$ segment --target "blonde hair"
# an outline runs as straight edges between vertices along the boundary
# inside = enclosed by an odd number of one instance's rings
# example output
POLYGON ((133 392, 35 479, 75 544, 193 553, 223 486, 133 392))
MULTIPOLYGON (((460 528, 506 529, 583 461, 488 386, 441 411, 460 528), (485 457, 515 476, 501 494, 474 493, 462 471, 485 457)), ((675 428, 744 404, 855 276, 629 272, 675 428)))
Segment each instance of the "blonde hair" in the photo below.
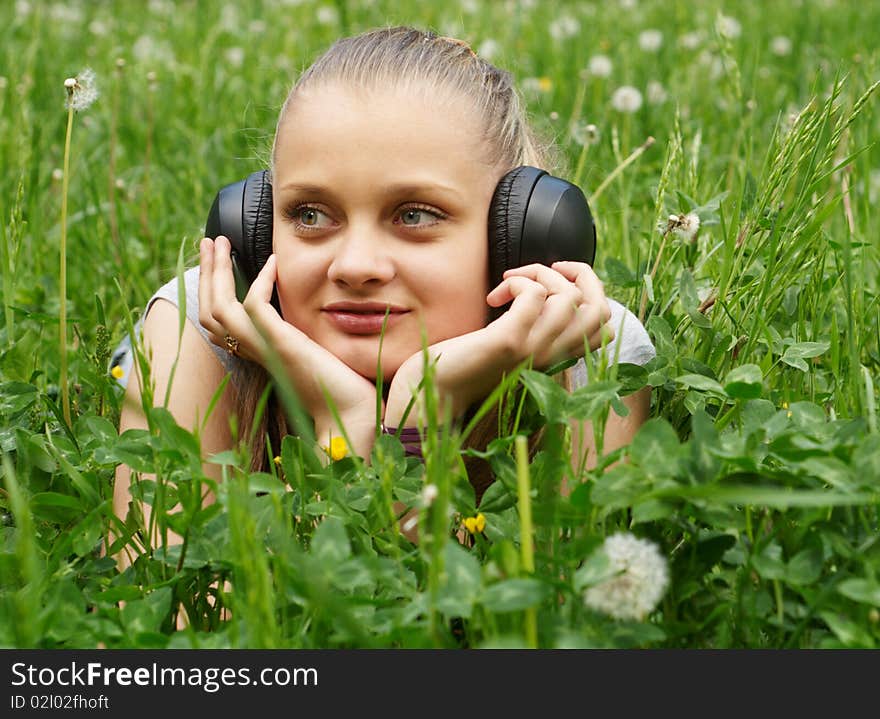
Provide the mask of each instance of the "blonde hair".
MULTIPOLYGON (((271 156, 270 171, 275 162, 278 136, 289 113, 303 94, 337 83, 362 93, 391 88, 422 92, 434 102, 470 107, 482 131, 481 144, 486 150, 482 160, 489 167, 497 167, 504 173, 521 165, 533 165, 555 174, 557 163, 552 143, 541 141, 529 125, 525 105, 514 84, 511 74, 478 57, 466 42, 410 27, 388 27, 337 40, 300 76, 290 91, 280 111, 271 156)), ((256 434, 251 440, 253 467, 265 469, 268 461, 265 440, 267 432, 274 452, 289 429, 275 399, 271 397, 256 434)), ((242 384, 242 427, 250 427, 268 378, 263 369, 253 364, 252 371, 242 384)), ((465 444, 481 450, 498 434, 499 422, 497 408, 482 419, 465 444)), ((469 457, 465 463, 478 500, 493 479, 486 462, 469 457)), ((561 381, 567 388, 570 384, 567 374, 561 381)), ((531 443, 533 451, 538 439, 536 435, 531 443)))
MULTIPOLYGON (((464 97, 483 127, 482 140, 488 154, 483 158, 488 166, 500 165, 506 171, 521 165, 534 165, 554 174, 556 161, 551 143, 541 143, 529 126, 524 104, 509 72, 500 69, 478 56, 465 41, 409 27, 398 27, 371 30, 359 35, 339 39, 300 76, 290 91, 280 111, 275 135, 276 141, 281 127, 290 109, 304 91, 332 84, 343 84, 364 93, 388 88, 407 89, 424 93, 434 102, 453 102, 459 105, 464 97)), ((274 166, 277 146, 273 144, 271 162, 274 166)))

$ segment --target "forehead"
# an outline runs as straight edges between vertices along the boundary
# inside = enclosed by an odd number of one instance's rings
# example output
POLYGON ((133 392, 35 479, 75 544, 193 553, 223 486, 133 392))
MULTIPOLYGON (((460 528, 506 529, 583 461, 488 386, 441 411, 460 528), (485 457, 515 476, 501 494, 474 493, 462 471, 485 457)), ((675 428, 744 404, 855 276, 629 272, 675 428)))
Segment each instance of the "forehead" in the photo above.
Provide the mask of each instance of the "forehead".
POLYGON ((405 86, 370 90, 348 88, 343 85, 333 84, 300 91, 291 103, 278 132, 275 150, 275 180, 341 181, 342 175, 353 182, 376 182, 386 178, 427 173, 433 179, 466 188, 495 182, 498 174, 484 161, 488 154, 481 125, 474 112, 463 102, 439 93, 405 86))

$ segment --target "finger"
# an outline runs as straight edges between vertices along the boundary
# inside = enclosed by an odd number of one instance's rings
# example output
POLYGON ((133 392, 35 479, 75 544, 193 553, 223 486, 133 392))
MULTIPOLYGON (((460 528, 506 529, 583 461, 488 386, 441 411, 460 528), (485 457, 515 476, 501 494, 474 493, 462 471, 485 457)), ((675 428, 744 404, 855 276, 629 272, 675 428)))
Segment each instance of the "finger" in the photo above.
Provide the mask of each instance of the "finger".
POLYGON ((249 303, 270 303, 274 289, 277 273, 276 271, 277 265, 276 255, 272 254, 267 260, 256 277, 249 289, 244 303, 247 307, 249 303))
POLYGON ((551 267, 537 263, 510 269, 504 272, 504 278, 516 276, 526 277, 542 284, 547 288, 549 294, 570 294, 573 300, 577 298, 579 302, 579 287, 562 274, 551 267))
POLYGON ((278 312, 271 303, 277 272, 277 261, 274 254, 269 257, 252 284, 245 299, 244 308, 250 318, 258 328, 259 332, 271 341, 273 334, 272 329, 279 321, 283 322, 278 312))
POLYGON ((199 322, 209 333, 216 344, 223 335, 223 330, 213 317, 212 286, 214 265, 213 261, 214 255, 213 241, 208 238, 203 238, 199 245, 200 269, 198 291, 199 313, 199 322))
POLYGON ((602 325, 610 319, 611 313, 604 290, 604 285, 591 267, 585 263, 566 261, 552 263, 552 268, 557 271, 568 280, 576 285, 580 290, 585 303, 600 306, 600 315, 602 325))
MULTIPOLYGON (((610 323, 605 323, 588 338, 589 351, 593 352, 605 345, 606 347, 616 338, 616 334, 610 323)), ((581 352, 584 348, 583 338, 581 338, 581 352)), ((608 358, 613 359, 613 354, 608 358)))
MULTIPOLYGON (((493 307, 499 307, 509 302, 513 302, 519 311, 528 309, 536 311, 535 318, 539 313, 548 294, 546 287, 539 283, 524 277, 514 276, 504 280, 486 296, 486 302, 493 307)), ((509 311, 514 309, 512 305, 509 311)))
POLYGON ((229 305, 237 301, 231 255, 231 244, 227 238, 221 235, 214 242, 214 269, 212 283, 213 297, 218 309, 223 310, 229 305))

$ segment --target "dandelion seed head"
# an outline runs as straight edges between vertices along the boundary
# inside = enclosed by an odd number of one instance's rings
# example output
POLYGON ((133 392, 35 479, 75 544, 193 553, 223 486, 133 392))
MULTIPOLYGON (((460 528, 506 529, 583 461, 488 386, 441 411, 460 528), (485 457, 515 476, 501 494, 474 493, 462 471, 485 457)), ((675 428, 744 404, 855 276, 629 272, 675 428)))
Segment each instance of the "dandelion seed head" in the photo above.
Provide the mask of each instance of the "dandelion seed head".
POLYGON ((653 29, 647 29, 639 33, 638 40, 639 47, 646 52, 657 52, 662 45, 663 39, 663 34, 660 30, 651 28, 653 29))
POLYGON ((595 124, 589 123, 578 123, 572 130, 572 137, 581 145, 594 145, 598 143, 600 136, 599 128, 595 124))
POLYGON ((495 39, 488 38, 479 45, 476 51, 477 55, 487 60, 491 60, 496 57, 500 49, 499 43, 495 39))
POLYGON ((598 54, 591 57, 588 62, 587 70, 591 76, 605 78, 611 75, 613 68, 613 64, 610 58, 603 54, 598 54))
POLYGON ((552 38, 556 40, 564 40, 576 36, 580 31, 580 23, 576 18, 569 16, 561 16, 550 23, 548 30, 552 38))
POLYGON ((315 17, 319 24, 324 25, 335 25, 339 17, 337 9, 330 6, 324 5, 317 9, 315 17))
POLYGON ((101 20, 97 19, 91 22, 88 27, 90 32, 94 35, 100 37, 106 36, 110 30, 108 24, 101 20))
POLYGON ((233 68, 239 68, 243 66, 245 57, 245 52, 243 48, 236 46, 227 49, 224 54, 226 62, 233 68))
POLYGON ((728 39, 733 40, 740 37, 742 28, 739 21, 732 17, 719 14, 716 23, 716 29, 719 35, 728 39))
POLYGON ((611 100, 612 107, 619 112, 626 113, 635 113, 641 108, 643 100, 641 92, 637 88, 626 85, 618 88, 614 91, 611 100))
POLYGON ((652 105, 658 105, 664 103, 668 98, 667 92, 662 84, 657 81, 652 81, 648 83, 646 90, 646 98, 648 103, 652 105))
POLYGON ((669 220, 669 227, 675 235, 679 237, 685 242, 691 243, 696 236, 700 226, 700 217, 695 213, 689 213, 685 214, 670 215, 669 220))
POLYGON ((685 49, 692 50, 696 49, 701 44, 703 37, 702 33, 698 31, 694 31, 685 33, 679 37, 679 45, 685 49))
POLYGON ((641 620, 654 609, 667 589, 669 578, 666 559, 661 555, 656 544, 648 540, 640 539, 629 533, 618 533, 606 538, 602 548, 616 574, 607 580, 587 589, 584 594, 584 601, 590 608, 618 619, 641 620))
POLYGON ((68 95, 67 106, 75 111, 81 111, 87 109, 97 98, 99 94, 95 84, 95 74, 91 69, 87 68, 82 71, 74 78, 67 78, 64 83, 68 95))
POLYGON ((551 111, 549 114, 549 119, 554 122, 559 120, 559 113, 556 111, 551 111))
POLYGON ((787 56, 791 53, 792 47, 792 42, 787 36, 775 36, 771 41, 770 45, 772 54, 782 57, 787 56))
POLYGON ((51 174, 52 180, 56 182, 60 182, 63 178, 63 170, 60 168, 54 168, 51 174))

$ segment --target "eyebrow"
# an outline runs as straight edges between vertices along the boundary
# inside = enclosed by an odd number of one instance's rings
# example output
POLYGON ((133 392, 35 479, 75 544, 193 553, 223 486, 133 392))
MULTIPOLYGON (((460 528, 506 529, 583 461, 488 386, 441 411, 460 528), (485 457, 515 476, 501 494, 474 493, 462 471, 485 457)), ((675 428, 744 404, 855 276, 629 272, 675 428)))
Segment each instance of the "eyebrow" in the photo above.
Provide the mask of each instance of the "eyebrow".
MULTIPOLYGON (((382 186, 379 190, 384 197, 392 197, 404 195, 413 195, 436 192, 449 195, 458 202, 464 201, 461 194, 453 188, 445 185, 433 183, 419 183, 406 182, 382 186)), ((288 183, 278 188, 282 191, 297 192, 307 194, 335 196, 334 192, 331 188, 313 184, 297 183, 288 183)))

